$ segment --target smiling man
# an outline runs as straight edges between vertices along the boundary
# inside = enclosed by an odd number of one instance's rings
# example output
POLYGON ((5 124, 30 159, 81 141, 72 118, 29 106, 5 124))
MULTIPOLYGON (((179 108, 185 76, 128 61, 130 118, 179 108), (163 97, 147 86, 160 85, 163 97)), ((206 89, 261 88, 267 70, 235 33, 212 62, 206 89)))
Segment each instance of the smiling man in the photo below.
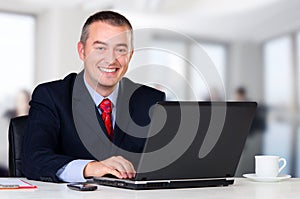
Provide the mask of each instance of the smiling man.
POLYGON ((84 70, 77 74, 71 73, 62 80, 41 84, 33 92, 26 131, 24 136, 23 147, 22 166, 23 174, 30 179, 54 182, 81 182, 92 176, 98 177, 108 174, 112 174, 119 178, 132 178, 135 174, 135 169, 131 161, 122 155, 122 150, 134 153, 142 153, 146 137, 145 133, 136 127, 144 127, 150 123, 149 110, 156 102, 165 100, 165 93, 146 86, 135 83, 124 77, 133 53, 133 33, 131 24, 126 18, 118 13, 110 11, 101 11, 89 17, 83 27, 80 40, 77 46, 78 54, 84 65, 84 70), (95 115, 99 132, 94 133, 89 127, 94 124, 86 118, 94 118, 90 115, 95 115), (87 142, 81 139, 83 135, 91 139, 87 142), (80 129, 74 118, 80 118, 80 129), (86 114, 86 110, 93 110, 86 114), (92 150, 96 149, 96 156, 92 150), (117 147, 121 150, 113 150, 117 147))
POLYGON ((80 58, 85 62, 85 71, 84 76, 87 83, 95 88, 98 93, 103 96, 107 96, 112 93, 118 83, 125 74, 128 68, 128 65, 133 53, 132 36, 132 29, 130 24, 120 26, 116 26, 104 21, 98 21, 85 26, 89 29, 88 37, 85 35, 87 31, 83 30, 83 34, 81 40, 78 44, 78 50, 80 58))

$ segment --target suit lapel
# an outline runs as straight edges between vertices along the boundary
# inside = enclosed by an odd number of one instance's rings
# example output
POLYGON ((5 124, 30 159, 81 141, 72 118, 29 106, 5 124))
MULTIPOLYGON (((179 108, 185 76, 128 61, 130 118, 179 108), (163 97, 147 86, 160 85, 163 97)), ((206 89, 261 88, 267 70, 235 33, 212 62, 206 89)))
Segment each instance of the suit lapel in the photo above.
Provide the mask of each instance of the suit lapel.
POLYGON ((98 118, 96 113, 95 106, 94 102, 89 93, 84 83, 83 76, 83 71, 78 74, 74 83, 73 89, 72 100, 72 109, 73 117, 76 129, 79 136, 81 140, 84 145, 92 155, 98 159, 103 159, 107 158, 111 156, 111 142, 106 137, 103 131, 103 126, 99 124, 98 118))
POLYGON ((108 138, 105 126, 98 111, 95 106, 94 102, 85 86, 83 78, 83 71, 77 77, 74 83, 74 88, 78 88, 73 90, 72 106, 73 116, 74 120, 76 129, 81 140, 84 145, 88 150, 91 154, 99 160, 102 159, 107 158, 116 153, 119 148, 118 146, 122 146, 122 142, 127 135, 126 132, 131 132, 136 124, 132 120, 132 116, 135 110, 134 111, 133 103, 129 103, 132 96, 138 87, 138 85, 132 83, 125 78, 121 79, 119 86, 119 90, 116 107, 116 120, 114 128, 114 132, 113 145, 108 138))

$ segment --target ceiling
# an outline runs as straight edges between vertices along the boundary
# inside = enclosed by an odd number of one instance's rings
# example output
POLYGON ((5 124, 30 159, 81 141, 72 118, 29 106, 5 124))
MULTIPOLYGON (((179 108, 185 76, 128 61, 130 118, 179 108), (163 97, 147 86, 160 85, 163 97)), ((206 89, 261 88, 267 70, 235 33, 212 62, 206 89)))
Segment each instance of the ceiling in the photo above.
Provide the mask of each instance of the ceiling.
MULTIPOLYGON (((55 1, 51 0, 10 0, 10 2, 15 4, 16 6, 23 3, 39 9, 47 8, 52 7, 75 7, 73 6, 81 7, 84 9, 101 8, 108 8, 124 10, 135 12, 145 13, 170 14, 186 12, 192 12, 197 13, 203 15, 220 15, 228 13, 237 12, 258 8, 262 6, 274 3, 283 0, 188 0, 188 4, 186 0, 87 0, 59 0, 55 1)), ((8 3, 7 0, 2 0, 0 1, 8 3)))
POLYGON ((0 9, 13 10, 22 10, 28 12, 40 13, 50 9, 61 9, 74 7, 85 12, 92 12, 103 9, 112 9, 120 11, 126 15, 132 22, 134 27, 152 27, 173 29, 187 33, 204 37, 222 40, 250 40, 261 41, 265 39, 300 29, 300 0, 87 0, 59 0, 55 1, 51 0, 0 0, 0 9))

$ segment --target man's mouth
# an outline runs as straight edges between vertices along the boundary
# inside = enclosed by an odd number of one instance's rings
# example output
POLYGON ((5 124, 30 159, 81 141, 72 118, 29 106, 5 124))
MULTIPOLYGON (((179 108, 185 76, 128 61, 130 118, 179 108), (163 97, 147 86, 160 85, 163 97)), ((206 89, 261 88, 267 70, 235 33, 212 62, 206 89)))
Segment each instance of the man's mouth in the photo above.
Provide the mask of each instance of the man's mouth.
POLYGON ((99 68, 101 72, 112 73, 116 71, 118 69, 116 68, 107 68, 99 67, 99 68))

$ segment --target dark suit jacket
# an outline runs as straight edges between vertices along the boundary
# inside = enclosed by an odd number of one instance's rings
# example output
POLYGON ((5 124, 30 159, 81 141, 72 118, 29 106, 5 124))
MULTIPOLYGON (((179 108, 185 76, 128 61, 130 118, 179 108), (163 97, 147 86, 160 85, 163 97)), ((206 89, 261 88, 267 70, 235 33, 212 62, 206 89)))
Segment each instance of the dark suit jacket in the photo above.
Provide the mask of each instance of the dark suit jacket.
POLYGON ((30 104, 30 108, 28 122, 24 137, 23 146, 22 171, 25 176, 30 179, 53 182, 60 182, 56 175, 59 169, 71 161, 77 159, 89 159, 102 160, 114 155, 122 155, 130 160, 130 157, 126 157, 127 152, 130 153, 142 152, 147 132, 146 128, 142 128, 148 125, 150 121, 149 113, 150 107, 159 101, 165 100, 165 93, 146 86, 135 83, 126 78, 122 79, 119 85, 119 91, 117 103, 116 123, 114 129, 114 135, 113 144, 108 141, 102 120, 99 120, 99 114, 94 103, 83 82, 83 72, 77 74, 73 73, 67 76, 62 80, 41 84, 34 90, 30 104))

